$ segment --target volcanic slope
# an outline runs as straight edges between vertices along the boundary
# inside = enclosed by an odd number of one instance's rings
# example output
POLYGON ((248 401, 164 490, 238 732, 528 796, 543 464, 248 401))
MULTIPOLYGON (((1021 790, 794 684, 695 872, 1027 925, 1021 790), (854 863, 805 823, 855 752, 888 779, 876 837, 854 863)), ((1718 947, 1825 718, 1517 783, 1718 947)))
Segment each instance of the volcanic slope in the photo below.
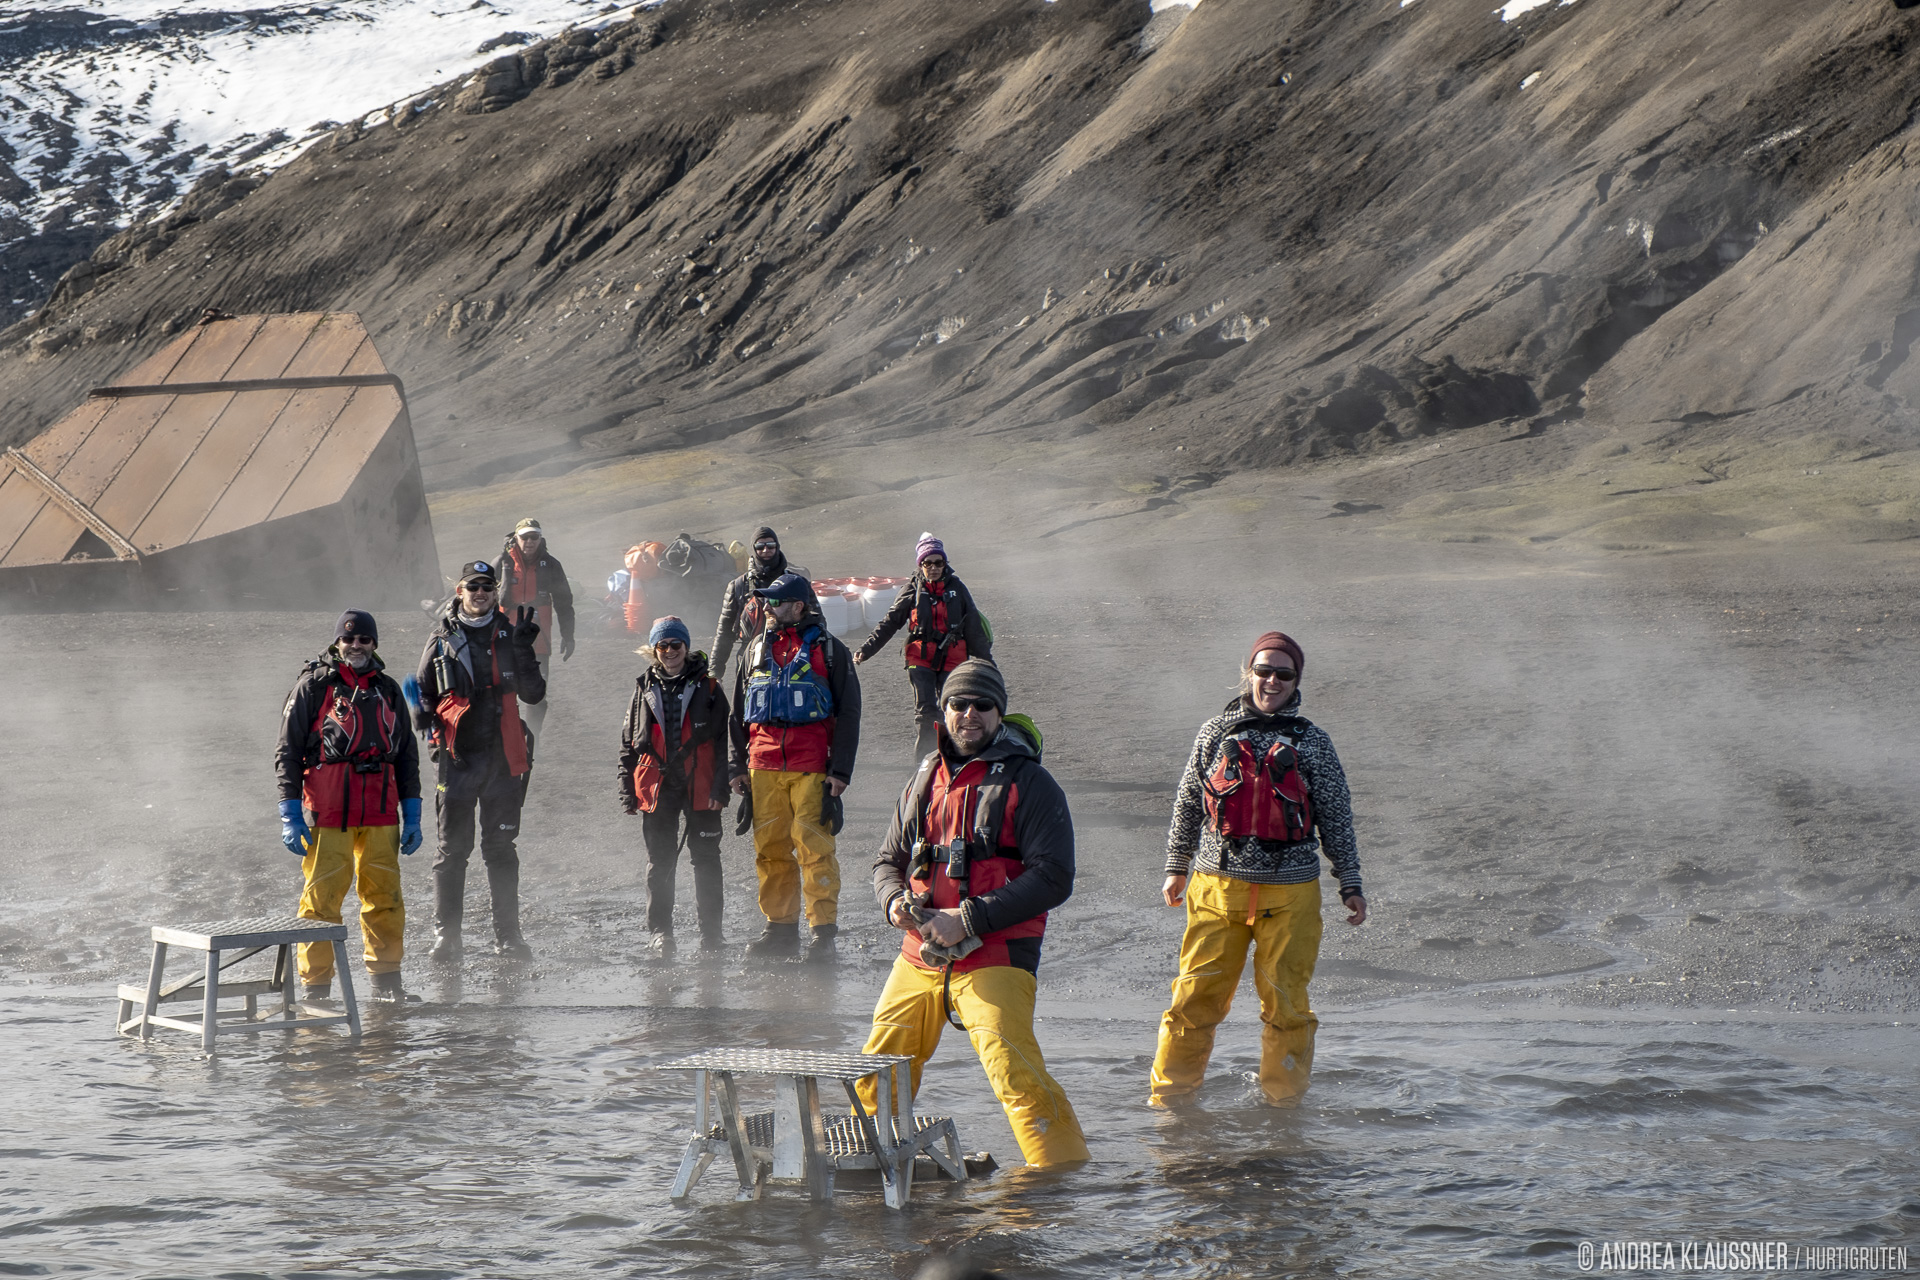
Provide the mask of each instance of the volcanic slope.
POLYGON ((1139 3, 672 0, 624 21, 509 53, 394 124, 343 130, 251 191, 207 186, 173 216, 114 237, 65 280, 41 315, 0 335, 0 397, 13 438, 28 435, 202 310, 355 309, 409 386, 432 486, 533 479, 661 449, 901 442, 944 428, 943 449, 1100 433, 1102 448, 1156 452, 1197 474, 1369 451, 1426 436, 1473 439, 1470 461, 1374 476, 1354 492, 1432 536, 1712 538, 1776 529, 1781 487, 1819 462, 1872 469, 1804 505, 1803 525, 1860 539, 1912 536, 1911 401, 1920 384, 1920 239, 1914 225, 1915 11, 1878 0, 1627 0, 1490 9, 1486 0, 1206 0, 1182 20, 1139 3))

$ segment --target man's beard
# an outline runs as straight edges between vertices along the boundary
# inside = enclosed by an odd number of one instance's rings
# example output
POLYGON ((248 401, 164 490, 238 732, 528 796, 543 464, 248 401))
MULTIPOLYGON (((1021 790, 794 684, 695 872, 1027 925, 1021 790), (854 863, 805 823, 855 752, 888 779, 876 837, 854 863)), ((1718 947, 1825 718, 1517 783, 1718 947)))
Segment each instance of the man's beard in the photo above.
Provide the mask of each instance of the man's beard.
POLYGON ((364 670, 372 664, 373 654, 370 649, 349 649, 343 653, 343 660, 353 669, 357 671, 364 670))

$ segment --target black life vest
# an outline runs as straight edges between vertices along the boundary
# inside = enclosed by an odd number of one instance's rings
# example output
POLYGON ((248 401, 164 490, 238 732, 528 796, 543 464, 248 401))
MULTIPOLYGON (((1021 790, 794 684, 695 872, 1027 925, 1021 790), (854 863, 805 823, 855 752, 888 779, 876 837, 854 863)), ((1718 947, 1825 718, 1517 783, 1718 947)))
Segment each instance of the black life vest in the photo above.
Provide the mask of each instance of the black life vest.
POLYGON ((1203 782, 1203 800, 1210 824, 1224 836, 1241 838, 1250 836, 1293 844, 1311 838, 1313 819, 1309 789, 1299 770, 1299 758, 1295 743, 1311 725, 1298 718, 1263 755, 1255 750, 1246 729, 1228 736, 1223 742, 1214 766, 1203 782))

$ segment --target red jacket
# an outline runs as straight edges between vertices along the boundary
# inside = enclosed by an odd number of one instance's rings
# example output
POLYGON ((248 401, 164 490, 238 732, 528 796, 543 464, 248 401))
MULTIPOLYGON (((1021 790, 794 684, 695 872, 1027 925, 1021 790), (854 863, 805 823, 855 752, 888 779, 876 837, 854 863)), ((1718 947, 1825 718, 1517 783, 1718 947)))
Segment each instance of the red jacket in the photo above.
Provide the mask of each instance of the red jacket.
POLYGON ((282 799, 299 797, 319 828, 398 825, 400 800, 420 797, 418 747, 398 684, 384 672, 377 660, 367 671, 357 672, 331 655, 308 665, 286 702, 276 761, 282 799))
POLYGON ((737 671, 730 723, 732 746, 729 771, 736 777, 750 771, 779 771, 828 774, 850 782, 857 750, 861 708, 860 686, 846 645, 821 628, 807 664, 826 681, 834 701, 830 718, 810 724, 748 724, 745 720, 747 682, 762 643, 770 643, 772 660, 782 665, 795 659, 802 634, 818 620, 804 620, 795 626, 769 632, 753 641, 737 671))

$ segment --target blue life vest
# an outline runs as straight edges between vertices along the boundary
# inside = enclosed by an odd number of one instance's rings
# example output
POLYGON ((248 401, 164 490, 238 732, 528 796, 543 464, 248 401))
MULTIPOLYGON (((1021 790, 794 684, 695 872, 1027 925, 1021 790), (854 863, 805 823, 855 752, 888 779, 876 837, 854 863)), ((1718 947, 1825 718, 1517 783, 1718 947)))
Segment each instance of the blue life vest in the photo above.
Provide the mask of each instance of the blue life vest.
POLYGON ((801 635, 799 646, 790 662, 778 664, 772 658, 772 635, 764 635, 747 679, 744 715, 745 723, 787 725, 818 723, 834 716, 834 700, 826 677, 814 671, 810 660, 814 647, 824 638, 819 626, 811 626, 801 635))

